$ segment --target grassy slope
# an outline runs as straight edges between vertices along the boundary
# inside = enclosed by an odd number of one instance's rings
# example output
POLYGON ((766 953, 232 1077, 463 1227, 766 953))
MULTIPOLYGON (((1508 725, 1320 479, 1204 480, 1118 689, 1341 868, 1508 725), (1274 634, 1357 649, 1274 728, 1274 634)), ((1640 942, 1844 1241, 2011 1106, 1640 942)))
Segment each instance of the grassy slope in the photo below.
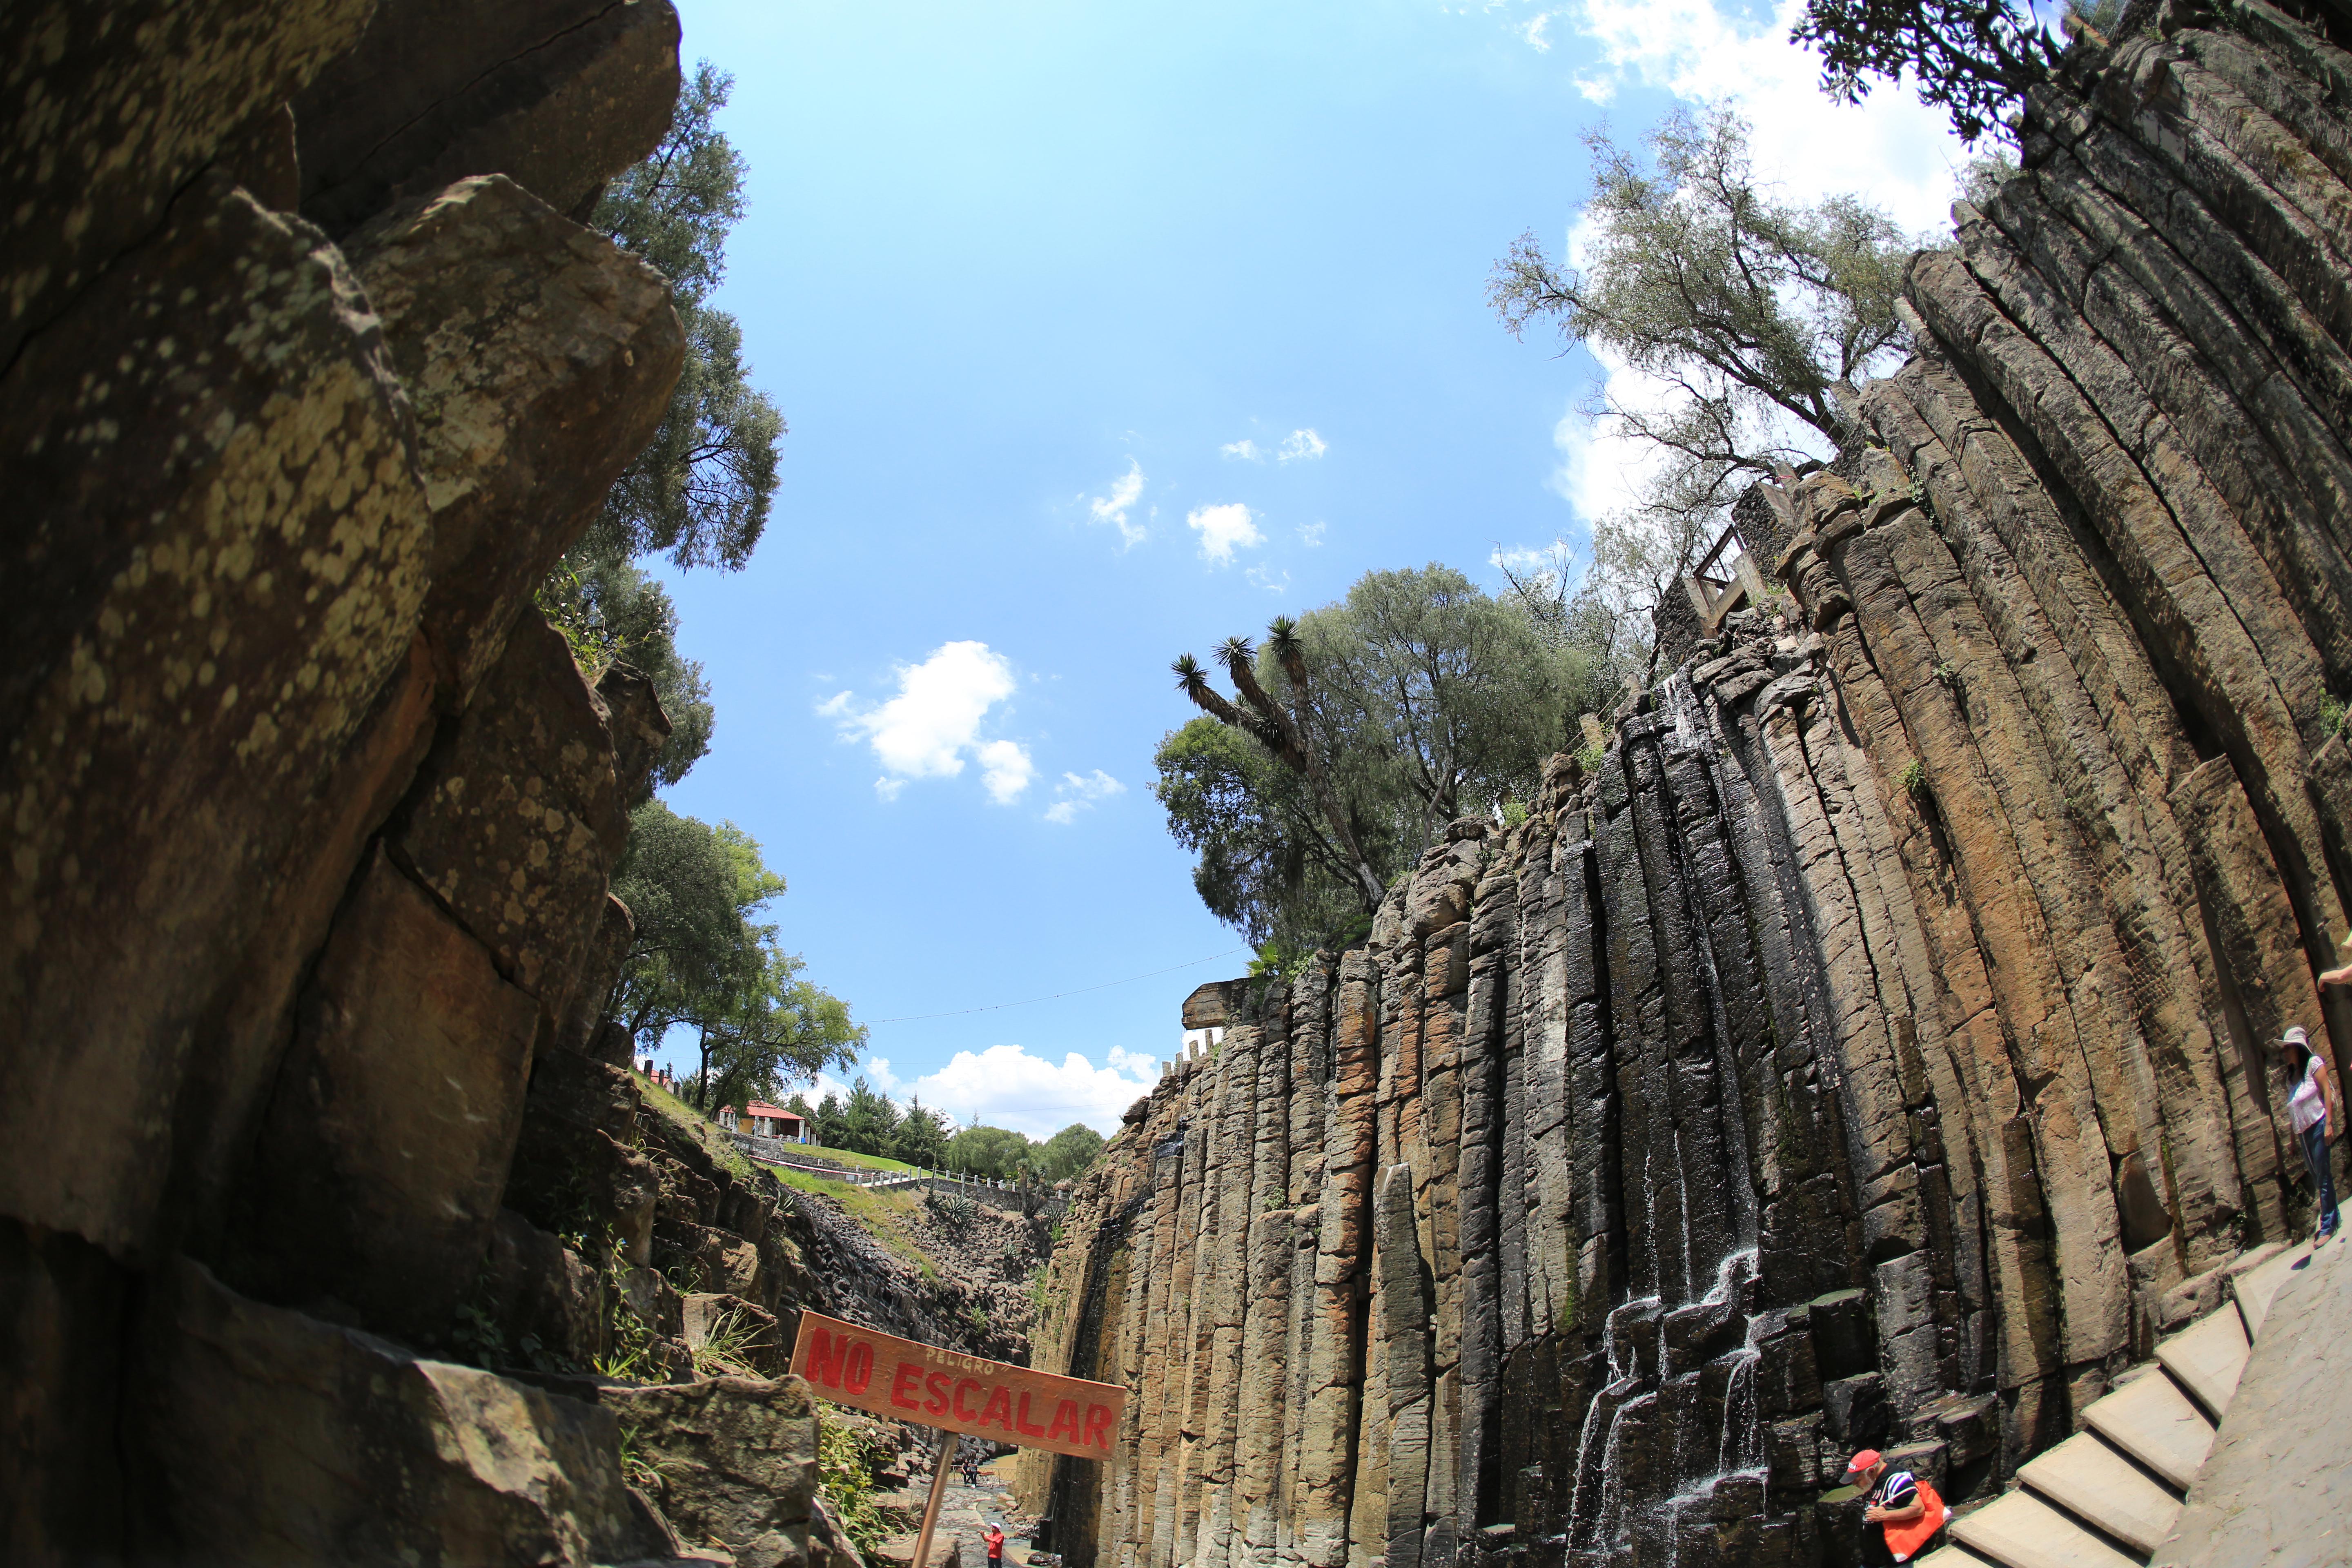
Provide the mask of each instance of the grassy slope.
MULTIPOLYGON (((754 1163, 742 1154, 722 1129, 690 1106, 640 1075, 635 1080, 648 1104, 707 1150, 727 1171, 748 1182, 756 1167, 792 1188, 833 1199, 851 1219, 903 1260, 919 1268, 926 1278, 937 1278, 937 1268, 916 1242, 905 1220, 922 1201, 922 1190, 877 1191, 800 1171, 754 1163)), ((814 1151, 841 1163, 897 1171, 913 1169, 899 1162, 827 1148, 814 1151)))

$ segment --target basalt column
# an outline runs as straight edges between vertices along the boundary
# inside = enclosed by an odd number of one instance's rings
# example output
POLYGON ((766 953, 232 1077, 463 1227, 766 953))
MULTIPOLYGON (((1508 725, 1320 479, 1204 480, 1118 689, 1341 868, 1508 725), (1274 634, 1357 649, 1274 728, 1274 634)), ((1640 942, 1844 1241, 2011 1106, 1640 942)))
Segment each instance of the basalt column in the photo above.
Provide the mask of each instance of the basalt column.
POLYGON ((2312 1199, 2282 1121, 2286 1083, 2265 1043, 2297 1023, 2343 1061, 2352 1005, 2320 993, 2352 900, 2352 53, 2263 0, 2139 8, 2029 97, 2019 174, 1908 269, 1912 360, 1859 392, 1848 447, 1743 501, 1785 592, 1735 613, 1653 690, 1625 700, 1598 766, 1555 757, 1521 817, 1454 823, 1391 889, 1364 946, 1238 989, 1233 1032, 1142 1100, 1076 1196, 1089 1239, 1052 1266, 1073 1308, 1037 1346, 1044 1366, 1091 1344, 1095 1366, 1139 1391, 1118 1456, 1054 1483, 1071 1563, 1814 1563, 1852 1560, 1853 1510, 1820 1503, 1856 1447, 1886 1448, 1959 1501, 1997 1492, 2151 1347, 2169 1311, 2245 1248, 2300 1234, 2312 1199))

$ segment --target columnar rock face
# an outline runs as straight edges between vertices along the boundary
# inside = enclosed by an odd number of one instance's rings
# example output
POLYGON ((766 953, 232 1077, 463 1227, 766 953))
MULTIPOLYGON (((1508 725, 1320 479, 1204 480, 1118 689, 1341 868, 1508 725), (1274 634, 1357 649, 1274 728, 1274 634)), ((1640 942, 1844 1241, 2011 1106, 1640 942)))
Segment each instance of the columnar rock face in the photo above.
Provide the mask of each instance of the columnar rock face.
POLYGON ((1849 1561, 1856 1510, 1819 1501, 1855 1447, 1892 1448, 1958 1500, 1996 1492, 2149 1347, 2161 1294, 2309 1221, 2268 1038, 2300 1022, 2342 1063, 2352 1019, 2315 990, 2352 904, 2352 758, 2334 722, 2352 672, 2352 60, 2326 32, 2254 1, 2141 9, 2030 102, 2021 174, 1908 276, 1917 357, 1860 395, 1855 440, 1836 464, 1767 489, 1789 609, 1745 614, 1626 712, 1596 773, 1558 758, 1523 823, 1459 823, 1391 893, 1367 945, 1244 997, 1213 1056, 1176 1065, 1086 1180, 1055 1260, 1037 1363, 1134 1389, 1114 1460, 1031 1460, 1025 1486, 1075 1568, 1434 1563, 1463 1556, 1693 1565, 1849 1561))

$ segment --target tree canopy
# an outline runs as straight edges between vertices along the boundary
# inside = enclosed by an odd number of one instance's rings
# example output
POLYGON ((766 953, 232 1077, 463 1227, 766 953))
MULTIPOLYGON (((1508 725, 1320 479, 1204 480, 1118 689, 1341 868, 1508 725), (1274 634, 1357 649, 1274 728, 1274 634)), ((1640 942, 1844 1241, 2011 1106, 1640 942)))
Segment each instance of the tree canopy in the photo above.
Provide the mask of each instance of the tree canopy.
POLYGON ((945 1113, 912 1096, 903 1109, 860 1077, 852 1083, 848 1096, 828 1093, 813 1107, 798 1094, 785 1104, 808 1119, 812 1137, 823 1147, 896 1159, 921 1168, 996 1179, 1034 1178, 1051 1182, 1075 1176, 1087 1168, 1105 1144, 1102 1136, 1082 1123, 1073 1123, 1041 1143, 1015 1131, 975 1122, 954 1129, 945 1113))
MULTIPOLYGON (((2047 77, 2060 58, 2062 37, 2048 28, 2036 6, 1995 0, 1807 0, 1805 14, 1792 28, 1791 38, 1822 56, 1822 89, 1839 102, 1855 102, 1869 93, 1874 79, 1912 82, 1922 103, 1946 109, 1957 135, 1970 144, 2000 126, 2029 89, 2047 77)), ((2069 7, 2074 25, 2095 12, 2094 7, 2069 7)))
POLYGON ((1203 714, 1165 737, 1156 755, 1156 793, 1174 837, 1196 856, 1194 885, 1211 911, 1256 942, 1293 954, 1350 940, 1367 925, 1391 879, 1456 816, 1490 814, 1531 792, 1544 759, 1567 742, 1573 717, 1608 694, 1586 649, 1548 637, 1523 609, 1491 598, 1458 572, 1434 563, 1423 569, 1367 573, 1340 602, 1271 626, 1264 647, 1230 637, 1216 651, 1237 696, 1226 698, 1189 654, 1174 663, 1180 687, 1203 714))
POLYGON ((688 341, 685 365, 656 435, 616 479, 597 519, 539 588, 539 607, 565 636, 591 679, 617 660, 649 675, 673 730, 647 787, 675 784, 709 748, 716 718, 700 665, 678 651, 677 611, 665 587, 635 564, 646 556, 664 555, 674 567, 736 570, 746 563, 766 524, 776 484, 777 448, 785 426, 772 402, 751 385, 739 324, 706 301, 725 276, 725 240, 744 212, 745 163, 714 122, 731 89, 731 79, 704 60, 682 91, 670 131, 654 153, 614 181, 593 211, 592 225, 665 274, 688 341))
POLYGON ((724 240, 743 212, 744 162, 713 121, 730 94, 733 79, 701 61, 681 94, 670 131, 654 154, 613 182, 590 222, 623 247, 636 252, 667 278, 688 341, 685 367, 656 436, 619 478, 584 545, 593 556, 626 560, 659 552, 680 566, 741 567, 765 526, 776 483, 777 445, 785 426, 772 401, 750 386, 738 323, 705 301, 724 277, 724 240))
POLYGON ((1726 109, 1701 121, 1677 111, 1633 149, 1617 144, 1603 129, 1588 134, 1594 180, 1583 213, 1591 233, 1580 266, 1552 258, 1532 234, 1522 236, 1489 275, 1488 300, 1515 336, 1539 323, 1640 374, 1635 384, 1654 397, 1598 396, 1584 411, 1608 433, 1631 441, 1655 464, 1634 505, 1595 523, 1587 578, 1579 583, 1561 561, 1540 584, 1531 573, 1514 577, 1537 616, 1580 637, 1605 664, 1638 659, 1648 682, 1649 610, 1721 532, 1732 502, 1750 483, 1841 444, 1856 383, 1909 348, 1895 306, 1913 246, 1884 212, 1855 195, 1837 195, 1806 207, 1778 199, 1752 169, 1747 123, 1726 109))
POLYGON ((790 1081, 854 1064, 866 1032, 852 1022, 845 1005, 803 978, 803 961, 778 948, 775 928, 755 919, 768 901, 785 892, 785 880, 765 868, 757 841, 730 822, 712 826, 650 798, 632 812, 630 845, 613 878, 613 889, 635 916, 635 931, 607 1008, 642 1047, 658 1043, 672 1026, 694 1028, 701 1060, 692 1095, 705 1110, 755 1096, 774 1096, 790 1081))

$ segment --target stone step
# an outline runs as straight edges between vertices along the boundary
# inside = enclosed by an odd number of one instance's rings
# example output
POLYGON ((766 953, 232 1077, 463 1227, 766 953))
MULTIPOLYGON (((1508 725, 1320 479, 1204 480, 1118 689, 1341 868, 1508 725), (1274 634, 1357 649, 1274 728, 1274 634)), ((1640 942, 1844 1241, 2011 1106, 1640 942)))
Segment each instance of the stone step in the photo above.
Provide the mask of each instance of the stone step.
POLYGON ((2244 1323, 2238 1312, 2223 1309, 2157 1345, 2157 1359, 2216 1423, 2225 1414, 2244 1367, 2250 1347, 2244 1323))
POLYGON ((2297 1264, 2312 1256, 2307 1248, 2289 1246, 2234 1280, 2234 1292, 2249 1339, 2260 1337, 2270 1304, 2281 1286, 2291 1277, 2297 1264))
POLYGON ((1925 1557, 1915 1560, 1914 1568, 1992 1568, 1988 1560, 1956 1543, 1940 1547, 1925 1557))
POLYGON ((2144 1553, 2151 1553, 2171 1530, 2180 1511, 2180 1502, 2095 1432, 2082 1432, 2043 1453, 2021 1468, 2018 1479, 2036 1494, 2144 1553))
POLYGON ((2167 1483, 2185 1492, 2210 1453, 2215 1429, 2169 1376, 2159 1371, 2140 1377, 2089 1405, 2083 1415, 2087 1426, 2161 1477, 2167 1483))
POLYGON ((2136 1560, 2122 1553, 2079 1523, 2027 1490, 2011 1491, 1982 1509, 1953 1521, 1948 1528, 1952 1538, 1959 1544, 2005 1568, 2140 1568, 2136 1560))

